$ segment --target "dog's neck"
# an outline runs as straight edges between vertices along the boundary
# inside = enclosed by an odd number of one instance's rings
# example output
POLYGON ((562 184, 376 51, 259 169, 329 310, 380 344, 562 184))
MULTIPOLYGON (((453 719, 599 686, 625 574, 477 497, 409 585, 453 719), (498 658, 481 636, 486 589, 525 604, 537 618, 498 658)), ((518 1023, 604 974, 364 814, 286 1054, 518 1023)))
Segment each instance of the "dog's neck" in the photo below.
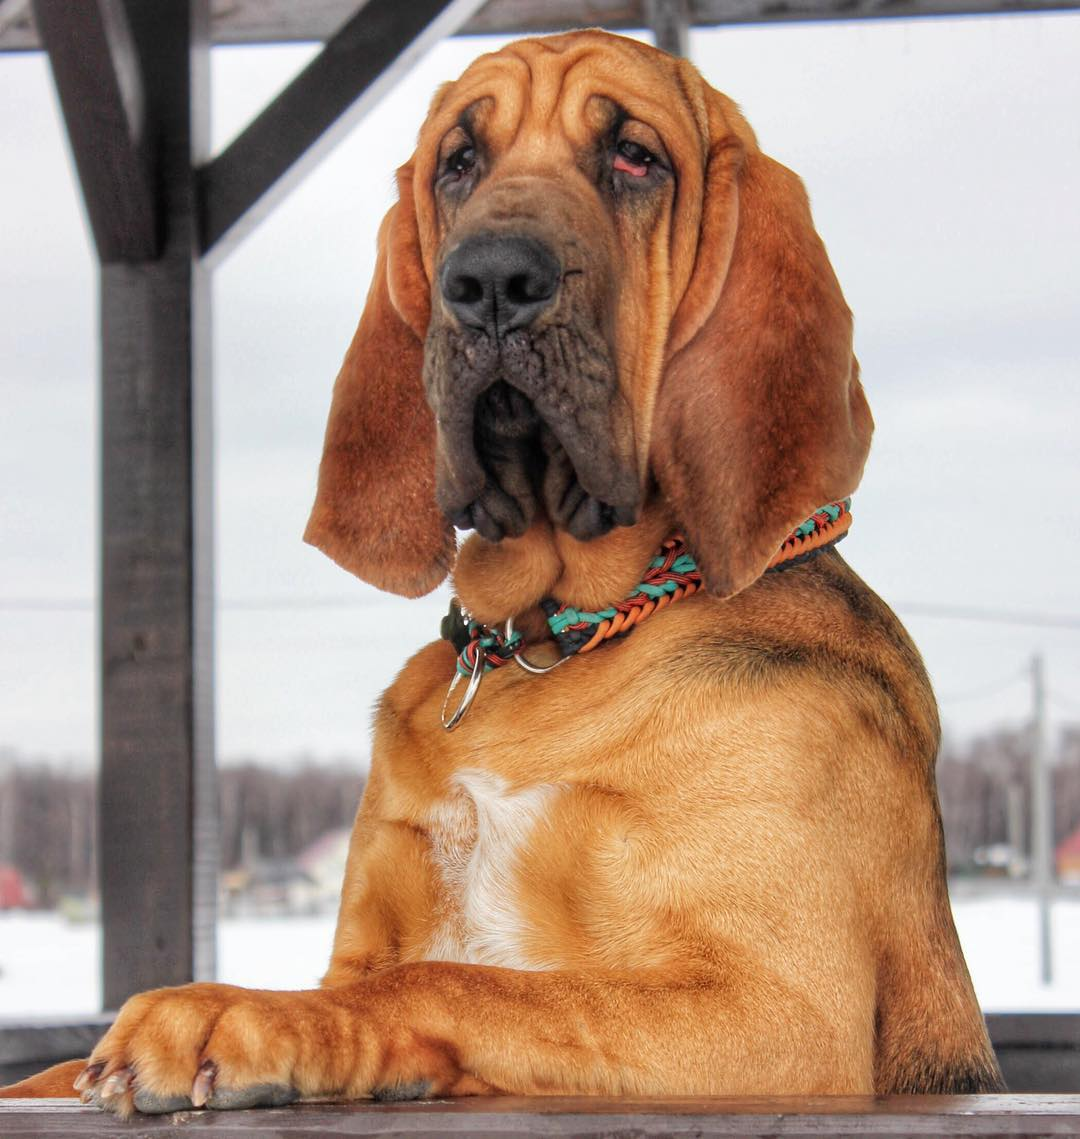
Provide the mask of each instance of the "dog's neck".
POLYGON ((641 580, 641 574, 661 544, 676 528, 666 504, 656 500, 645 507, 635 526, 618 528, 590 542, 580 542, 544 521, 535 523, 521 538, 490 543, 474 534, 467 539, 459 552, 453 575, 454 592, 474 619, 486 625, 501 626, 509 616, 528 639, 547 636, 547 623, 539 604, 542 598, 555 597, 578 608, 595 610, 623 597, 641 580))
MULTIPOLYGON (((547 618, 539 603, 544 599, 557 598, 563 605, 582 610, 599 610, 624 597, 640 582, 643 569, 655 555, 662 542, 678 529, 669 508, 660 500, 650 501, 635 526, 618 529, 585 544, 551 527, 546 521, 536 523, 523 537, 492 544, 473 534, 460 549, 452 580, 458 600, 474 622, 494 628, 513 618, 516 630, 529 639, 547 637, 547 618)), ((788 535, 764 572, 790 568, 818 555, 844 538, 851 522, 850 498, 823 505, 788 535)))

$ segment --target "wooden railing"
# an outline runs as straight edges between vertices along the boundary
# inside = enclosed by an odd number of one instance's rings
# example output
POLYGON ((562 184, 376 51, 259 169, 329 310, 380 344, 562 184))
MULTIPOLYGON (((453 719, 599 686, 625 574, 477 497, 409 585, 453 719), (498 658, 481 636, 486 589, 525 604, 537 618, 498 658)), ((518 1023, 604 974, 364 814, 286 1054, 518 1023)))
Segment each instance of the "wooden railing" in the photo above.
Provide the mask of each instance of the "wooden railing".
POLYGON ((199 1139, 265 1139, 316 1136, 437 1136, 454 1135, 518 1137, 553 1135, 598 1139, 610 1137, 701 1136, 943 1135, 1018 1136, 1075 1135, 1080 1133, 1080 1096, 899 1096, 895 1097, 769 1097, 657 1100, 620 1100, 596 1098, 477 1098, 396 1104, 301 1105, 288 1108, 229 1112, 190 1111, 155 1117, 141 1116, 129 1125, 75 1101, 11 1101, 0 1107, 0 1135, 7 1139, 62 1135, 66 1138, 198 1134, 199 1139))

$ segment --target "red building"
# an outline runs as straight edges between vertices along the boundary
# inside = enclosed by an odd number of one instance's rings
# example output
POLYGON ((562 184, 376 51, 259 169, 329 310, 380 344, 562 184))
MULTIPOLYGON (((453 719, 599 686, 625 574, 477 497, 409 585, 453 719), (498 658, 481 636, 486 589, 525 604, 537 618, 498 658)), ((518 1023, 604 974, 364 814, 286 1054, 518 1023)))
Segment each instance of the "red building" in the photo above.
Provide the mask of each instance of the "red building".
POLYGON ((8 909, 27 908, 30 903, 29 895, 25 887, 21 873, 13 866, 0 864, 0 911, 8 909))
POLYGON ((1056 850, 1056 860, 1059 879, 1063 882, 1080 882, 1080 827, 1076 828, 1070 835, 1059 844, 1056 850))

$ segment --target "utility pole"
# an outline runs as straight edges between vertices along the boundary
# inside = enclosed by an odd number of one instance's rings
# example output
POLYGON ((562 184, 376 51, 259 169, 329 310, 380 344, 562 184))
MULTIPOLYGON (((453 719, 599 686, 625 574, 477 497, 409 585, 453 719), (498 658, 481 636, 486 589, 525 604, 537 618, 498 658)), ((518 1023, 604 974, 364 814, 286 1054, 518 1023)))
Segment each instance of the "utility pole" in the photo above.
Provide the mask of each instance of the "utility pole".
POLYGON ((1053 857, 1054 840, 1051 789, 1051 774, 1048 758, 1048 741, 1044 663, 1042 655, 1037 653, 1032 660, 1033 715, 1031 749, 1032 826, 1031 831, 1032 883, 1036 892, 1039 918, 1041 981, 1047 986, 1052 983, 1051 898, 1054 882, 1053 857))
POLYGON ((1025 806, 1022 783, 1016 779, 1010 779, 1006 786, 1006 832, 1009 855, 1008 874, 1011 879, 1018 880, 1026 876, 1031 870, 1024 853, 1028 846, 1025 833, 1025 806))
POLYGON ((16 792, 14 762, 9 763, 0 754, 0 864, 5 863, 15 864, 15 796, 16 792))

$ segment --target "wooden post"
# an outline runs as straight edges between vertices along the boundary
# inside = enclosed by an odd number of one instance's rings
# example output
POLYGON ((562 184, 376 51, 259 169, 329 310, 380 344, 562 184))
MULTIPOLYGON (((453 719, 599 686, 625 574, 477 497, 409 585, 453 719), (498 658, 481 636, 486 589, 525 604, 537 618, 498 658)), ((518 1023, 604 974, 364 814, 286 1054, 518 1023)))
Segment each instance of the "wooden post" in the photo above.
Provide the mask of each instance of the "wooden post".
POLYGON ((218 841, 212 716, 213 610, 209 280, 199 258, 195 173, 208 148, 208 0, 36 0, 35 15, 50 57, 100 258, 102 527, 101 558, 102 745, 99 810, 105 1006, 114 1009, 135 991, 213 976, 218 841), (123 217, 117 218, 117 193, 123 198, 123 217))
POLYGON ((144 85, 159 215, 160 256, 152 260, 104 265, 101 277, 102 395, 102 668, 101 876, 106 1008, 113 1008, 140 989, 213 977, 218 844, 213 729, 213 565, 209 278, 199 259, 194 168, 207 155, 209 122, 209 0, 128 0, 126 7, 144 85))

